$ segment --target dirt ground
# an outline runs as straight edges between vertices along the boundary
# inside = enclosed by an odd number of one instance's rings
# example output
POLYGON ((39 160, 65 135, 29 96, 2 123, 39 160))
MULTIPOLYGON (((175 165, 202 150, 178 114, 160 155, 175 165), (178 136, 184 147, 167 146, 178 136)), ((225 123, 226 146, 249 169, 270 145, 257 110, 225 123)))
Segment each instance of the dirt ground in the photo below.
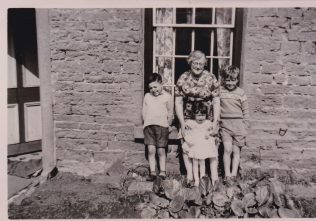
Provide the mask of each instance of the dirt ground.
POLYGON ((139 218, 139 212, 135 211, 132 205, 140 201, 140 197, 136 196, 127 198, 124 197, 124 191, 119 189, 114 189, 104 184, 93 183, 88 179, 74 175, 70 173, 58 173, 55 177, 38 187, 34 193, 29 197, 23 200, 20 205, 9 205, 9 209, 8 213, 10 219, 61 219, 74 218, 72 219, 87 218, 93 219, 100 218, 139 218))
MULTIPOLYGON (((126 196, 126 189, 122 188, 114 188, 101 183, 94 183, 90 180, 70 173, 64 173, 60 172, 54 177, 38 187, 32 195, 22 200, 22 201, 19 205, 13 204, 9 205, 9 209, 8 213, 10 219, 65 219, 69 218, 76 219, 90 218, 88 219, 107 218, 140 218, 140 211, 135 210, 135 206, 143 201, 148 196, 144 195, 126 196)), ((304 217, 316 217, 316 198, 307 200, 305 199, 300 199, 301 204, 304 208, 304 217)))

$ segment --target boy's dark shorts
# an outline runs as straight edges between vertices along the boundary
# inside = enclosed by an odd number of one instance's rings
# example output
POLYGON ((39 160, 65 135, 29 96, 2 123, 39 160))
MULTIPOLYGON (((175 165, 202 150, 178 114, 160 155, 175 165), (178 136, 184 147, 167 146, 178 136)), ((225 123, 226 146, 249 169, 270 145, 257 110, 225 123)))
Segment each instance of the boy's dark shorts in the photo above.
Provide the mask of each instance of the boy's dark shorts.
POLYGON ((221 119, 220 128, 220 134, 223 142, 227 142, 228 141, 232 143, 234 145, 240 147, 242 147, 246 145, 246 127, 243 121, 243 119, 221 119))
POLYGON ((163 148, 167 147, 169 135, 169 131, 168 127, 164 127, 157 125, 149 125, 144 128, 144 141, 145 145, 153 145, 157 147, 158 148, 163 148))

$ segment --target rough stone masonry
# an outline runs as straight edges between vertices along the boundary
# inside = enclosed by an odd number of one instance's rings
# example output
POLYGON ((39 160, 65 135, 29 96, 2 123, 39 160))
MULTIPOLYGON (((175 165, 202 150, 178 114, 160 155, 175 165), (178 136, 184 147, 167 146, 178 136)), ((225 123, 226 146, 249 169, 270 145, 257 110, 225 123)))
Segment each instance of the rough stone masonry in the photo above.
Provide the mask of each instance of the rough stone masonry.
POLYGON ((52 72, 54 81, 54 115, 58 166, 67 170, 73 170, 84 175, 95 173, 101 173, 113 162, 119 159, 126 163, 135 158, 140 159, 129 163, 144 162, 143 145, 134 143, 133 131, 134 125, 141 125, 141 110, 143 93, 143 34, 142 13, 141 9, 52 9, 50 15, 52 72))
POLYGON ((244 87, 247 93, 251 110, 251 127, 248 138, 248 147, 244 152, 244 161, 255 158, 259 161, 258 167, 265 168, 290 170, 307 176, 315 181, 316 169, 316 151, 315 147, 316 139, 316 24, 316 8, 265 8, 261 9, 248 9, 247 22, 244 39, 245 48, 243 64, 244 68, 244 87))
MULTIPOLYGON (((143 96, 144 27, 143 18, 143 9, 50 9, 50 18, 52 75, 54 88, 54 111, 55 131, 58 165, 61 169, 88 175, 94 173, 101 173, 117 159, 122 160, 126 166, 145 163, 143 144, 134 143, 133 128, 141 124, 141 108, 143 96)), ((248 147, 243 150, 243 164, 253 167, 277 167, 287 170, 293 170, 314 176, 316 171, 315 150, 314 146, 316 139, 316 30, 316 8, 262 8, 260 9, 247 9, 244 21, 242 71, 243 86, 247 93, 251 109, 251 127, 248 139, 248 147)))

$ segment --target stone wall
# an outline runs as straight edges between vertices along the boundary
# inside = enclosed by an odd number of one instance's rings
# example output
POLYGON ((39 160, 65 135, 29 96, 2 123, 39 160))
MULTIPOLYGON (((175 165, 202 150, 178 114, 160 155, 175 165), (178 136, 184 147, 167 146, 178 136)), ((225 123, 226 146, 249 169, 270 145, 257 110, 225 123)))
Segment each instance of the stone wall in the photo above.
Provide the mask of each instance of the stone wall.
MULTIPOLYGON (((127 167, 137 164, 146 163, 143 144, 134 142, 133 127, 141 125, 141 111, 143 92, 143 61, 144 57, 143 16, 142 9, 50 9, 50 16, 52 73, 54 89, 54 117, 57 159, 59 169, 86 175, 94 173, 102 173, 118 159, 127 167)), ((316 22, 316 9, 288 8, 276 9, 247 9, 244 32, 242 68, 243 72, 243 84, 249 98, 251 112, 251 126, 247 141, 248 147, 243 150, 242 165, 254 168, 277 168, 304 174, 316 174, 315 154, 316 130, 316 22)), ((169 158, 168 162, 175 163, 175 158, 169 158)))
POLYGON ((247 9, 247 21, 243 43, 244 49, 243 67, 244 71, 244 86, 248 95, 251 111, 251 127, 248 138, 248 147, 244 153, 247 157, 243 161, 257 161, 256 165, 252 166, 286 169, 298 172, 316 174, 316 151, 315 147, 316 139, 316 16, 316 9, 290 8, 279 9, 275 8, 261 9, 247 9))
POLYGON ((84 175, 95 173, 101 173, 116 161, 140 163, 144 157, 143 145, 134 142, 133 131, 134 125, 141 125, 141 111, 143 92, 143 13, 141 9, 51 9, 49 14, 50 20, 50 37, 52 74, 54 89, 54 105, 53 109, 55 129, 57 164, 60 170, 75 172, 84 175))

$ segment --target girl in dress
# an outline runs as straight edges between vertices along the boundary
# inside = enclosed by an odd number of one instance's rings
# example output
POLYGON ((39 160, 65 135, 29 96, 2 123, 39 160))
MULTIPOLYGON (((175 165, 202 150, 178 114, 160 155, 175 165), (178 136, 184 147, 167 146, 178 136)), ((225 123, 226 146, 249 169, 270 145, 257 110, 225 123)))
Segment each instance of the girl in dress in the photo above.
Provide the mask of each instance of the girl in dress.
MULTIPOLYGON (((215 145, 215 141, 213 132, 213 123, 208 119, 207 114, 207 106, 202 102, 195 102, 193 106, 194 120, 187 120, 187 128, 184 135, 183 151, 187 152, 189 158, 191 158, 193 163, 193 170, 194 186, 199 186, 200 179, 205 175, 205 159, 210 158, 210 160, 217 160, 218 153, 217 149, 215 145)), ((215 176, 217 171, 212 171, 212 170, 217 169, 211 167, 211 174, 215 176)), ((212 181, 218 180, 218 177, 212 177, 212 181)))

